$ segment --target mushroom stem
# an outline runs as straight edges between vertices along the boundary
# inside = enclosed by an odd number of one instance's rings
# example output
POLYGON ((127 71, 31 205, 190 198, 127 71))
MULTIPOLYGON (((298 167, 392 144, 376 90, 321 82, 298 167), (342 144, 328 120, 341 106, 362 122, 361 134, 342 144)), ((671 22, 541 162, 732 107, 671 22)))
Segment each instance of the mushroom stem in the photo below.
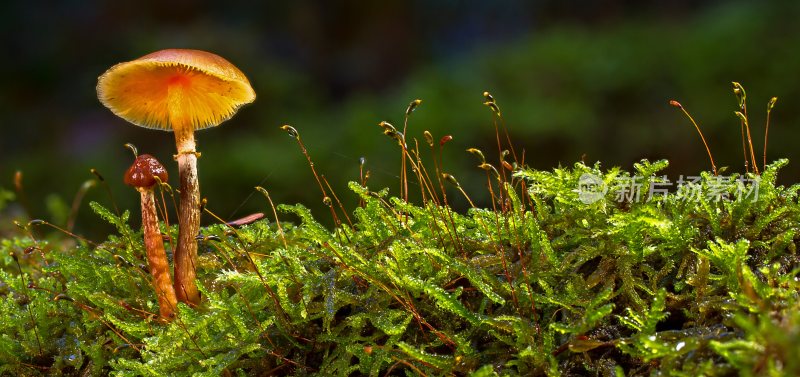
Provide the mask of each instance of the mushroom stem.
POLYGON ((178 163, 180 196, 179 205, 179 234, 175 256, 175 277, 174 288, 178 299, 182 302, 195 306, 200 304, 200 295, 195 281, 196 277, 195 267, 198 247, 196 238, 200 228, 200 197, 197 168, 197 154, 195 150, 195 142, 192 128, 188 126, 178 126, 173 123, 175 127, 175 133, 178 152, 176 159, 178 163))
POLYGON ((142 219, 142 223, 145 247, 150 271, 154 280, 154 285, 158 300, 160 316, 165 320, 170 320, 174 317, 177 304, 176 295, 172 285, 172 280, 170 276, 169 267, 157 218, 156 211, 155 198, 152 187, 141 187, 136 189, 141 193, 142 219))

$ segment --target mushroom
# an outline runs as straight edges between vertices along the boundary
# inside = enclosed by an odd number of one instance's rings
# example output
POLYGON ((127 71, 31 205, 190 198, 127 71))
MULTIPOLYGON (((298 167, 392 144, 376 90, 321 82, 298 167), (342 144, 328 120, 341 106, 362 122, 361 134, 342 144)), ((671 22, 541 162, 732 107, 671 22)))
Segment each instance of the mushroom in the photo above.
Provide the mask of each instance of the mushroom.
POLYGON ((194 131, 218 125, 233 116, 241 106, 255 100, 255 93, 245 75, 233 65, 218 55, 198 50, 168 49, 152 53, 135 60, 115 65, 99 77, 97 87, 98 96, 101 102, 115 114, 138 126, 175 132, 180 183, 179 236, 175 257, 175 290, 180 301, 195 305, 199 304, 200 296, 195 281, 195 263, 197 256, 197 237, 200 226, 200 198, 197 169, 198 154, 195 148, 194 131))
POLYGON ((158 222, 153 186, 157 183, 156 177, 163 183, 168 179, 167 171, 152 155, 144 154, 136 157, 133 163, 124 175, 124 183, 139 190, 141 196, 142 224, 145 248, 149 266, 158 300, 160 316, 163 320, 170 321, 174 316, 177 300, 170 275, 168 263, 158 222))

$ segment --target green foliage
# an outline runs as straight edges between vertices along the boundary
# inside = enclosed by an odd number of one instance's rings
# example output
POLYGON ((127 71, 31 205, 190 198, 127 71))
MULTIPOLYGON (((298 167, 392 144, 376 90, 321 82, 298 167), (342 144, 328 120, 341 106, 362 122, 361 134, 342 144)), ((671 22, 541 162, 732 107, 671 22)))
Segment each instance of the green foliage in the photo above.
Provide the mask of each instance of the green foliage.
MULTIPOLYGON (((490 175, 496 208, 457 213, 431 199, 418 206, 351 182, 350 187, 362 203, 352 214, 353 221, 329 231, 303 206, 278 205, 277 212, 298 222, 262 220, 236 229, 220 224, 204 228, 197 268, 204 304, 195 309, 179 304, 177 319, 167 325, 157 321, 157 301, 149 279, 140 232, 131 228, 127 211, 118 216, 93 202, 92 210, 118 230, 101 244, 67 238, 32 239, 34 223, 0 245, 0 375, 70 374, 132 376, 191 375, 203 376, 269 374, 308 375, 571 375, 714 374, 791 375, 800 373, 796 349, 800 349, 799 260, 796 250, 799 186, 785 187, 774 184, 783 160, 770 165, 760 177, 751 174, 724 179, 705 173, 673 192, 650 196, 648 188, 668 180, 658 174, 668 163, 642 161, 630 172, 581 164, 546 172, 519 168, 508 181, 490 175), (589 200, 578 187, 588 173, 607 188, 589 200), (620 189, 630 182, 641 183, 641 196, 620 200, 620 189)), ((162 229, 174 240, 176 227, 162 229)))
MULTIPOLYGON (((416 151, 402 150, 420 187, 421 205, 352 182, 349 187, 361 201, 352 218, 322 190, 337 227, 332 231, 320 224, 307 207, 280 205, 272 211, 297 218, 299 223, 259 221, 240 228, 223 223, 203 228, 197 270, 203 301, 196 309, 180 304, 171 323, 161 323, 139 232, 130 227, 128 210, 116 215, 97 203, 89 203, 97 215, 117 230, 99 245, 64 231, 70 238, 36 239, 34 227, 50 224, 38 219, 20 227, 20 236, 2 241, 0 312, 4 319, 0 341, 0 374, 80 374, 130 376, 283 374, 336 376, 405 374, 438 375, 732 374, 800 374, 800 364, 793 353, 800 347, 798 305, 800 262, 795 245, 800 184, 789 188, 776 185, 778 170, 789 162, 782 159, 764 168, 763 174, 681 177, 674 192, 663 188, 673 183, 660 173, 669 162, 641 160, 631 172, 577 164, 547 172, 512 165, 504 159, 515 152, 501 151, 500 172, 481 157, 493 210, 474 208, 462 215, 447 206, 446 180, 472 203, 457 181, 434 165, 435 182, 416 151)), ((170 250, 178 229, 163 227, 170 250)), ((487 93, 487 104, 502 123, 494 98, 487 93)), ((386 134, 405 145, 396 130, 386 134)))

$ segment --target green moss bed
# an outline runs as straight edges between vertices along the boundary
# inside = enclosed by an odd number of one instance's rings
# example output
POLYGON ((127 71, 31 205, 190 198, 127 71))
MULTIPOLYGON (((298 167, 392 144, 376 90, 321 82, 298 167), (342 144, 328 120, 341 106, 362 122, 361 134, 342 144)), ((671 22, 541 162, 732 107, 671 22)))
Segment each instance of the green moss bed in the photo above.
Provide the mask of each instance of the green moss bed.
MULTIPOLYGON (((662 174, 668 161, 637 162, 630 171, 580 163, 550 171, 531 170, 517 160, 511 145, 505 150, 498 131, 498 161, 492 166, 481 151, 470 149, 486 175, 485 192, 490 207, 455 211, 448 204, 454 200, 473 202, 454 177, 441 171, 435 157, 449 137, 436 142, 426 130, 421 148, 416 140, 407 150, 403 135, 386 122, 380 126, 403 153, 400 196, 391 196, 388 189, 373 190, 363 181, 350 183, 348 196, 359 200, 354 209, 347 209, 313 171, 334 226, 324 226, 302 205, 273 205, 268 192, 262 189, 267 217, 254 222, 227 224, 220 220, 200 230, 197 271, 203 304, 194 308, 178 303, 176 319, 161 323, 138 224, 128 209, 119 213, 95 202, 89 204, 99 218, 117 229, 102 242, 93 242, 40 219, 19 224, 0 241, 0 376, 253 376, 257 375, 328 376, 483 376, 800 375, 800 259, 797 252, 800 224, 799 184, 787 187, 776 184, 777 174, 789 160, 778 160, 756 172, 715 176, 712 172, 669 178, 662 174), (431 147, 434 163, 423 163, 419 150, 431 147)), ((169 259, 178 233, 177 226, 161 223, 169 259)), ((166 186, 160 190, 161 208, 168 208, 173 192, 166 186)), ((0 189, 0 210, 14 195, 0 189)), ((296 130, 285 125, 287 131, 307 153, 296 130)), ((492 97, 486 94, 497 120, 503 121, 492 97)), ((216 217, 205 208, 210 223, 216 217)))

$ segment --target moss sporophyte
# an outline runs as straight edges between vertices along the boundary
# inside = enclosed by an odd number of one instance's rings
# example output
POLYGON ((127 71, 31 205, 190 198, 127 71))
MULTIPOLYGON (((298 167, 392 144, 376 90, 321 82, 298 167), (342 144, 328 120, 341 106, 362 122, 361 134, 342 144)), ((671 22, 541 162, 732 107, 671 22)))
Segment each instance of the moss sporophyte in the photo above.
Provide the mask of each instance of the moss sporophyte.
MULTIPOLYGON (((390 375, 550 376, 561 375, 800 375, 800 259, 796 250, 800 237, 800 185, 786 187, 776 184, 779 170, 789 162, 783 158, 756 171, 754 154, 746 141, 744 174, 705 171, 671 180, 661 173, 669 166, 666 160, 636 162, 629 171, 581 162, 547 171, 528 168, 524 152, 512 145, 496 97, 484 92, 483 100, 494 126, 497 151, 468 148, 455 136, 413 131, 408 116, 424 109, 416 99, 407 106, 402 129, 380 122, 387 143, 401 153, 398 195, 368 187, 369 165, 360 159, 358 181, 347 185, 359 205, 348 211, 324 175, 325 164, 315 165, 296 128, 282 127, 299 145, 335 226, 325 227, 302 205, 274 205, 267 189, 256 187, 267 198, 269 220, 260 212, 231 222, 212 214, 217 222, 202 229, 203 238, 187 224, 198 219, 199 199, 187 190, 198 186, 182 178, 179 228, 168 225, 165 208, 156 208, 152 189, 169 178, 152 156, 138 156, 124 178, 142 197, 142 233, 130 227, 130 211, 111 211, 93 201, 90 208, 116 229, 104 242, 93 242, 41 220, 17 223, 20 231, 0 244, 0 375, 118 375, 122 376, 259 375, 377 376, 390 375), (441 149, 455 147, 474 158, 486 188, 474 201, 448 168, 441 149), (171 284, 165 242, 177 236, 180 240, 175 251, 175 283, 171 284), (45 234, 32 228, 47 225, 61 232, 45 234), (468 206, 466 212, 451 208, 450 204, 468 206)), ((252 100, 252 91, 239 71, 210 54, 183 50, 167 50, 112 68, 98 84, 101 99, 112 110, 135 123, 169 129, 185 137, 195 128, 230 117, 241 102, 252 100)), ((180 172, 196 180, 194 143, 178 140, 180 172)), ((0 207, 9 199, 0 189, 0 207)))

